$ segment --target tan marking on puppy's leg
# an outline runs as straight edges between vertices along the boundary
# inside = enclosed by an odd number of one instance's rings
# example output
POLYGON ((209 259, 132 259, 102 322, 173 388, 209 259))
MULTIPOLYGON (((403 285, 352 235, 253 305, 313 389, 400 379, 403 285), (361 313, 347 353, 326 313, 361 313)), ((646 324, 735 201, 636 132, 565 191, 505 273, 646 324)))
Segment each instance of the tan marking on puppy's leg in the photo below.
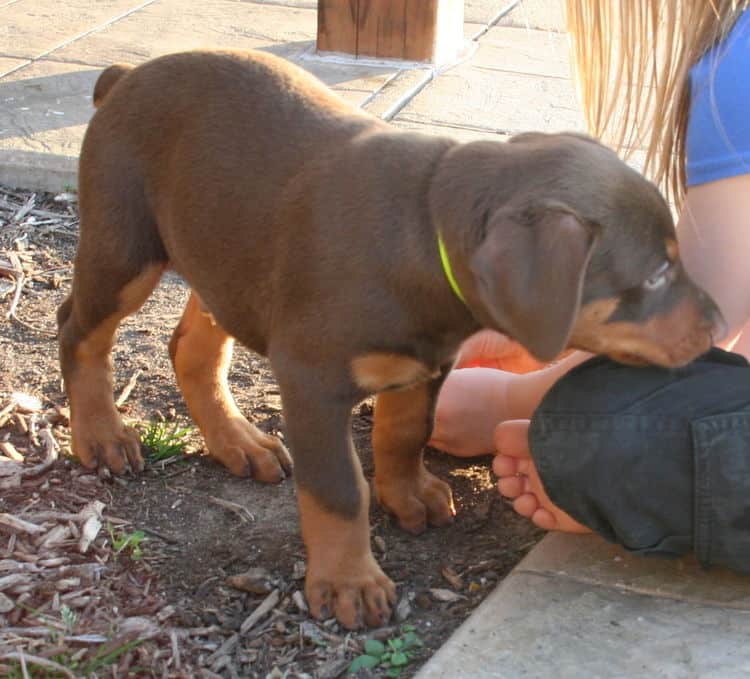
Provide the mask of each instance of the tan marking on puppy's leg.
POLYGON ((360 510, 354 519, 346 519, 324 508, 311 493, 298 486, 298 497, 302 536, 307 550, 308 558, 305 592, 311 612, 316 618, 323 619, 333 615, 348 629, 358 629, 364 624, 372 627, 384 625, 390 619, 391 607, 396 601, 396 586, 382 571, 371 552, 369 522, 369 490, 362 473, 358 470, 358 484, 361 501, 360 510))
POLYGON ((237 407, 228 387, 227 377, 233 349, 233 340, 208 312, 204 311, 196 294, 192 292, 181 319, 170 342, 170 351, 177 379, 192 417, 202 432, 210 455, 218 460, 235 474, 241 476, 251 475, 258 480, 269 483, 279 482, 291 471, 292 461, 285 447, 276 437, 263 433, 243 416, 237 407))
POLYGON ((427 365, 413 358, 396 354, 374 352, 355 357, 351 362, 351 370, 355 384, 364 390, 372 393, 391 388, 397 388, 406 386, 435 377, 437 373, 431 371, 427 365))
POLYGON ((160 265, 152 265, 123 287, 118 296, 118 310, 89 331, 84 330, 80 317, 86 314, 79 307, 86 302, 74 296, 61 315, 60 339, 63 374, 71 410, 72 450, 85 467, 93 468, 102 463, 118 475, 129 468, 139 471, 143 468, 139 437, 134 430, 124 425, 114 403, 112 377, 109 357, 117 327, 122 319, 139 309, 160 278, 164 267, 160 265))
POLYGON ((396 515, 402 528, 416 534, 421 533, 428 523, 438 526, 450 523, 456 513, 450 487, 425 469, 423 461, 423 448, 430 434, 434 385, 424 383, 407 390, 383 392, 377 396, 374 418, 373 441, 375 469, 375 489, 378 500, 387 509, 396 515))

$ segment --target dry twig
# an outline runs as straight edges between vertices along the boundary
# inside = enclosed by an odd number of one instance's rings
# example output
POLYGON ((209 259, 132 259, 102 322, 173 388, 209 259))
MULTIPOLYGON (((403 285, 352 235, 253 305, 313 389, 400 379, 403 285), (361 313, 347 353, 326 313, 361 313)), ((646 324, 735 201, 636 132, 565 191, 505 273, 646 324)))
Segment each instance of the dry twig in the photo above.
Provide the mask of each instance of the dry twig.
POLYGON ((142 371, 141 369, 137 369, 133 374, 123 389, 116 401, 115 404, 118 409, 122 407, 129 397, 131 393, 136 385, 136 382, 142 371))
POLYGON ((237 515, 243 523, 247 523, 249 521, 255 521, 255 517, 246 507, 234 502, 212 496, 208 496, 209 501, 217 505, 225 508, 231 511, 237 515))

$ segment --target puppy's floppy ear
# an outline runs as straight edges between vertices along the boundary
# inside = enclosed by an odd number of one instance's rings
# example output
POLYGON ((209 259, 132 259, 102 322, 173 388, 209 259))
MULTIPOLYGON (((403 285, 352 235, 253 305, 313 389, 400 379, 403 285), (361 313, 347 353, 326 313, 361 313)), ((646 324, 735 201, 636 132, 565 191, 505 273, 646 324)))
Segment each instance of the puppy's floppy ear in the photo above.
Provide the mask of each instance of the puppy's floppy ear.
POLYGON ((566 206, 555 204, 521 211, 505 207, 494 214, 487 225, 487 235, 471 258, 470 267, 474 275, 480 299, 500 329, 523 345, 538 359, 549 362, 566 347, 580 306, 585 274, 596 240, 594 231, 566 206))

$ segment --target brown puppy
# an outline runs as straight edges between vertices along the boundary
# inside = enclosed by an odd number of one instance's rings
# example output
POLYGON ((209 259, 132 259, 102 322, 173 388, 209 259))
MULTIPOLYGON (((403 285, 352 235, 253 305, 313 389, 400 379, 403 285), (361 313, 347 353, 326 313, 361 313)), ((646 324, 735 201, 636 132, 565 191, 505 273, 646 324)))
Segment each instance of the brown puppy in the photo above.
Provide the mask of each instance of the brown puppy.
POLYGON ((71 405, 74 450, 85 466, 106 465, 116 472, 143 466, 137 436, 122 423, 113 402, 109 354, 119 321, 142 305, 168 265, 180 273, 194 290, 169 346, 178 381, 211 454, 234 472, 276 483, 292 468, 284 445, 255 428, 239 412, 226 385, 233 338, 270 358, 282 392, 288 439, 294 455, 302 531, 309 557, 306 592, 314 616, 334 614, 347 627, 386 622, 396 592, 371 555, 368 520, 369 491, 349 438, 350 408, 368 394, 378 392, 374 431, 377 496, 408 531, 449 523, 455 511, 448 486, 424 470, 421 450, 430 433, 433 401, 463 339, 482 326, 499 329, 518 340, 540 359, 551 359, 568 346, 669 366, 683 364, 709 348, 716 308, 687 278, 677 256, 670 213, 656 189, 596 142, 574 135, 522 135, 510 143, 464 143, 401 131, 344 103, 313 77, 277 58, 263 53, 194 52, 162 57, 136 68, 113 67, 102 74, 94 95, 100 106, 88 129, 80 160, 81 235, 72 293, 59 312, 62 369, 71 405), (447 275, 439 253, 438 234, 444 239, 447 275))

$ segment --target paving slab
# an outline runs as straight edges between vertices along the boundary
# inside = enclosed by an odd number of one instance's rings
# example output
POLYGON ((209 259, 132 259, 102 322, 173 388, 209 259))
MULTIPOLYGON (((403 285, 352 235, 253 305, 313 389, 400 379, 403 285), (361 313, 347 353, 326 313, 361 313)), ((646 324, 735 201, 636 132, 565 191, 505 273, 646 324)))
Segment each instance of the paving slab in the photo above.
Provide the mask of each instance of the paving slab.
POLYGON ((522 29, 506 26, 498 26, 490 29, 480 39, 482 47, 471 63, 479 68, 507 71, 550 77, 556 77, 569 80, 572 75, 567 38, 564 34, 534 29, 522 29))
POLYGON ((53 191, 76 185, 77 158, 87 123, 93 113, 92 98, 93 87, 101 69, 81 65, 61 63, 39 60, 0 79, 0 182, 13 185, 30 182, 24 186, 53 191))
POLYGON ((87 0, 20 0, 16 3, 0 7, 0 53, 4 56, 34 58, 44 54, 67 41, 104 25, 144 4, 144 0, 98 0, 94 2, 87 0))
MULTIPOLYGON (((541 76, 532 72, 539 65, 527 60, 527 73, 501 70, 508 53, 507 48, 480 39, 478 53, 470 60, 442 74, 421 91, 399 114, 398 119, 406 121, 426 124, 469 125, 476 128, 505 133, 515 133, 528 130, 551 131, 572 130, 585 131, 585 123, 571 80, 554 75, 541 76)), ((536 31, 527 33, 534 38, 539 49, 548 49, 546 37, 536 31)), ((558 72, 560 67, 550 66, 558 72)), ((523 61, 520 54, 516 60, 523 61)))
POLYGON ((522 0, 513 10, 502 17, 498 23, 503 25, 562 32, 566 29, 564 0, 522 0))
POLYGON ((238 2, 253 2, 259 4, 283 6, 300 8, 317 9, 318 0, 232 0, 238 2))
POLYGON ((486 24, 495 20, 511 11, 514 7, 518 5, 518 0, 464 0, 464 20, 471 23, 486 24))
POLYGON ((317 29, 317 12, 313 9, 226 0, 203 0, 188 7, 183 0, 159 0, 101 30, 84 37, 54 52, 53 59, 103 66, 116 62, 138 63, 171 52, 203 48, 249 49, 262 48, 288 58, 301 54, 312 46, 317 29))
POLYGON ((750 671, 750 647, 747 643, 750 626, 750 612, 653 597, 535 573, 513 572, 484 602, 417 674, 417 679, 517 679, 521 677, 528 679, 580 679, 584 678, 613 679, 652 677, 663 679, 681 679, 696 677, 703 679, 745 679, 750 671))
POLYGON ((0 79, 6 74, 20 67, 29 63, 29 59, 16 58, 0 57, 0 79))
POLYGON ((364 105, 365 110, 372 114, 387 120, 391 120, 415 94, 425 87, 433 77, 432 71, 421 69, 410 69, 395 74, 374 97, 364 105))
POLYGON ((646 558, 634 555, 593 535, 575 536, 551 533, 518 566, 518 571, 569 578, 623 590, 705 604, 750 610, 750 578, 724 569, 703 570, 693 556, 676 559, 646 558))

